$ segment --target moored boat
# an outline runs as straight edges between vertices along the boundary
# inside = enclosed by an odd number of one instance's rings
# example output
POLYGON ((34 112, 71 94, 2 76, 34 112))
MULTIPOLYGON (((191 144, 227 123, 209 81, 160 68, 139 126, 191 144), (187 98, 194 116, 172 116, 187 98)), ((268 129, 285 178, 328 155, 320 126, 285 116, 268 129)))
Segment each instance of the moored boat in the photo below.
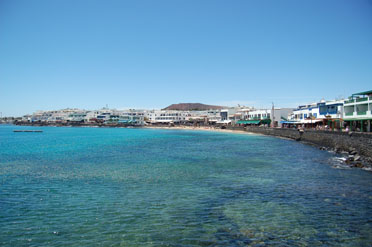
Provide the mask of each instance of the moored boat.
POLYGON ((13 132, 33 132, 31 133, 36 132, 38 133, 43 132, 42 130, 41 130, 13 130, 13 132))

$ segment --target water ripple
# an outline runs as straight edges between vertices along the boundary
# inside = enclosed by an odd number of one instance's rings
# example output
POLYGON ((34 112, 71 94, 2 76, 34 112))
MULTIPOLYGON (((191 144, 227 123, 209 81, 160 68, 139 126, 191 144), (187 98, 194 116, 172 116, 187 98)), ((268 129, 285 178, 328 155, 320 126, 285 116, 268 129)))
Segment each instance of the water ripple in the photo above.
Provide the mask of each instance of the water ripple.
POLYGON ((15 135, 12 131, 15 127, 0 126, 0 246, 369 246, 372 241, 372 177, 370 173, 355 169, 345 169, 337 156, 297 142, 262 136, 188 131, 162 130, 79 128, 43 128, 43 135, 15 135))

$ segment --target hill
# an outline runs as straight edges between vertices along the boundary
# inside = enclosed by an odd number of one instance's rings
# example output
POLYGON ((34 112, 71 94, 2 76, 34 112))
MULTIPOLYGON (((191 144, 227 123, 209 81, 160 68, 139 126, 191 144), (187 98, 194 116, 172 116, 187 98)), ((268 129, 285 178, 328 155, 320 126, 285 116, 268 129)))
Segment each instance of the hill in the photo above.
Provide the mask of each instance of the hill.
POLYGON ((222 106, 210 105, 209 105, 198 103, 181 103, 177 104, 173 104, 161 110, 176 110, 187 111, 191 111, 196 110, 194 111, 201 110, 216 110, 224 108, 226 108, 222 106))

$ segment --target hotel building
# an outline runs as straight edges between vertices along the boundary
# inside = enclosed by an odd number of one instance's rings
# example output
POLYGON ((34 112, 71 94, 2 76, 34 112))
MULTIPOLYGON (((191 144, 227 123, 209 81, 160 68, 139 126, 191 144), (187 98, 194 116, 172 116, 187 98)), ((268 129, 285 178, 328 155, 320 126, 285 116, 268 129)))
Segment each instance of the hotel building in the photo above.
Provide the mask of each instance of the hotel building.
POLYGON ((372 90, 353 94, 349 99, 344 101, 344 111, 343 118, 349 128, 354 131, 359 130, 362 132, 371 132, 372 128, 371 129, 372 115, 372 90))

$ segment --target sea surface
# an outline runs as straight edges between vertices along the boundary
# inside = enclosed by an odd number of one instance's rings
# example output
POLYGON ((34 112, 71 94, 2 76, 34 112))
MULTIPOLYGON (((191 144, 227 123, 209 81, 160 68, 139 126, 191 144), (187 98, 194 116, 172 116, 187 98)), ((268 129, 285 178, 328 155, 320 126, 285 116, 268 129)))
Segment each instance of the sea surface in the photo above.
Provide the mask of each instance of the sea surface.
POLYGON ((358 169, 343 169, 336 155, 298 142, 257 135, 184 130, 106 128, 24 127, 0 125, 0 246, 372 246, 372 173, 358 169), (14 129, 41 129, 44 133, 13 133, 14 129))

